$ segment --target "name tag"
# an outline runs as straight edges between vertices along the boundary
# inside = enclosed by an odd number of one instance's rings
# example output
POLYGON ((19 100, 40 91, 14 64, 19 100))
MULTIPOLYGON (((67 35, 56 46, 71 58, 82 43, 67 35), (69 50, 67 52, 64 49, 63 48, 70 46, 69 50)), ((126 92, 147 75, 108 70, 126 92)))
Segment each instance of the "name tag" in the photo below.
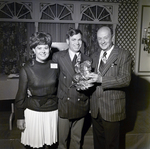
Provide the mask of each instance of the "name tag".
POLYGON ((55 69, 59 68, 58 67, 58 64, 56 63, 51 63, 50 66, 50 68, 55 69))

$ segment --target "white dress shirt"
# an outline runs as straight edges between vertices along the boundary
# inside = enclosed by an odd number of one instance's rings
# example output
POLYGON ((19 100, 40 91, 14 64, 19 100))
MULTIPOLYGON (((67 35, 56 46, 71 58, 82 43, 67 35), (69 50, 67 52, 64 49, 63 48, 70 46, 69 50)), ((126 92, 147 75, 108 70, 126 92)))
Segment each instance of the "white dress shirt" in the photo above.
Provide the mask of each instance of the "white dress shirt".
POLYGON ((72 61, 76 53, 77 56, 77 58, 80 52, 74 53, 76 52, 74 52, 69 49, 69 54, 71 61, 72 61))

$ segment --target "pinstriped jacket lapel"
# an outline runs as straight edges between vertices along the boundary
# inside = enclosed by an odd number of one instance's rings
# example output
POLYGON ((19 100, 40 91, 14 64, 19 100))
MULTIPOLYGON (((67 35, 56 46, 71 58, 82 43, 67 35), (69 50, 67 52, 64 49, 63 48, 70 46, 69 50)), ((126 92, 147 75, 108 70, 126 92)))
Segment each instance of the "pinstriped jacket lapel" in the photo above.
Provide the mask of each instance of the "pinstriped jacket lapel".
POLYGON ((97 73, 98 63, 99 63, 100 51, 98 53, 97 51, 94 55, 94 59, 93 57, 94 60, 92 66, 93 64, 93 68, 95 68, 94 72, 97 73))
POLYGON ((62 60, 61 63, 63 64, 64 68, 64 70, 66 70, 68 74, 72 77, 74 74, 75 73, 73 68, 71 60, 69 54, 68 50, 67 49, 62 56, 62 60))
POLYGON ((111 53, 104 67, 102 73, 101 71, 102 77, 104 75, 111 66, 114 61, 115 63, 115 61, 118 57, 117 58, 118 52, 118 48, 115 48, 115 46, 111 53))

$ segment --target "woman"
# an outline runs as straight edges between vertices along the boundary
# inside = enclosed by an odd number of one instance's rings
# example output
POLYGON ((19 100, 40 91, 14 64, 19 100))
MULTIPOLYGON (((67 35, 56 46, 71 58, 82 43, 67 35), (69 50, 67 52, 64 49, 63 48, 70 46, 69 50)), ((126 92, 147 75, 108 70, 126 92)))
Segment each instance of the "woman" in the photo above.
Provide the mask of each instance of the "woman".
POLYGON ((16 108, 17 126, 22 131, 21 136, 21 143, 25 145, 26 147, 39 148, 55 144, 57 141, 57 128, 58 112, 57 108, 58 108, 57 102, 58 102, 56 95, 57 87, 58 69, 57 64, 48 59, 50 55, 51 46, 52 42, 52 38, 50 34, 42 32, 37 32, 30 37, 30 48, 33 52, 35 54, 35 58, 28 62, 21 68, 19 76, 19 84, 18 91, 16 97, 15 104, 16 108), (29 97, 27 94, 27 90, 31 91, 32 96, 29 97))

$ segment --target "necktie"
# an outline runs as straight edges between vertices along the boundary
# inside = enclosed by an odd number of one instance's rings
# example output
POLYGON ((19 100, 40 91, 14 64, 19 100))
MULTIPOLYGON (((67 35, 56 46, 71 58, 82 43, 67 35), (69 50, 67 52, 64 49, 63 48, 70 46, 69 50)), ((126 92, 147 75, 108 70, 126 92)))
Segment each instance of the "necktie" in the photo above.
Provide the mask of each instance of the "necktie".
POLYGON ((73 59, 72 62, 73 68, 75 66, 77 58, 77 55, 75 54, 73 59))
POLYGON ((106 54, 107 56, 107 52, 104 52, 101 60, 99 69, 100 71, 101 72, 103 68, 106 63, 107 59, 106 54))

